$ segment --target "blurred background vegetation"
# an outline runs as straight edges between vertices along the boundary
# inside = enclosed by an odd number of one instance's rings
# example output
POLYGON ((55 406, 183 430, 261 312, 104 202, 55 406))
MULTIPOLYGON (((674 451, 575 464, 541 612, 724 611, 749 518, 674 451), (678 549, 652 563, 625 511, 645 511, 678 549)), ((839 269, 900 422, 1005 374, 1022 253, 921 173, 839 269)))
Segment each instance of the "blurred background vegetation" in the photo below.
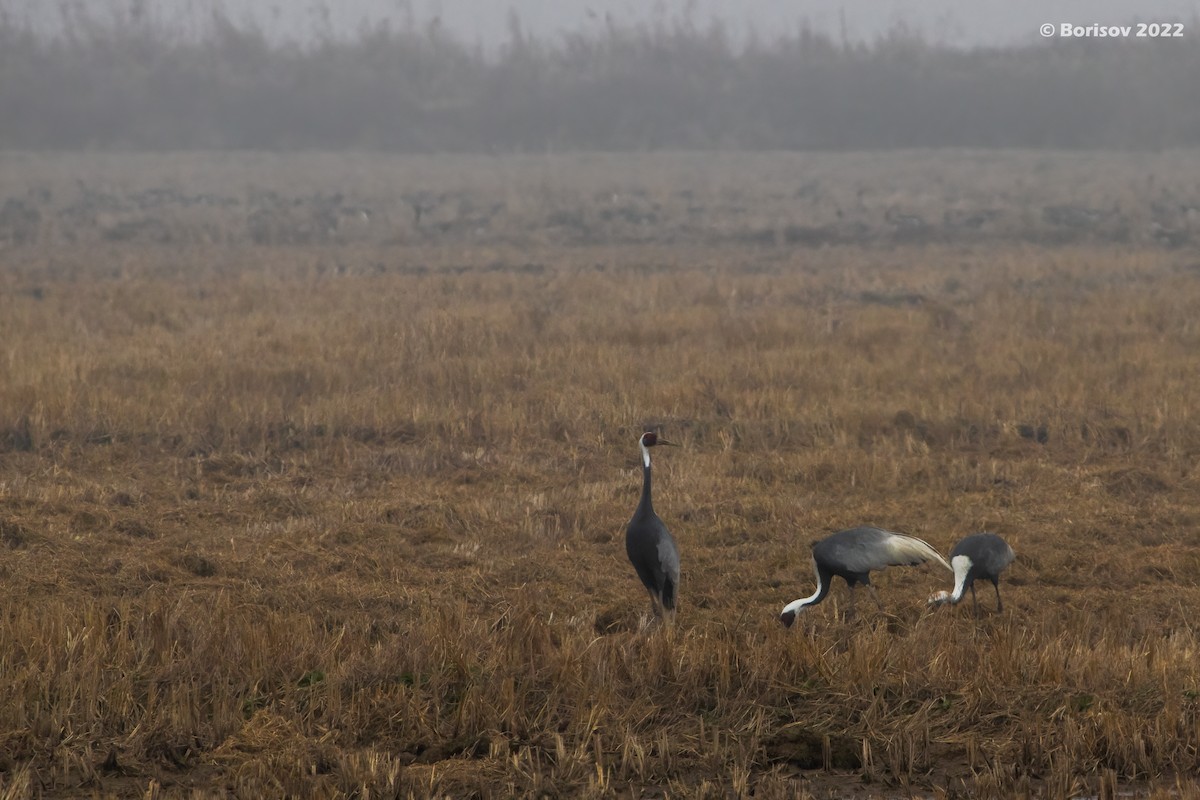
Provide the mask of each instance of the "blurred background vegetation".
POLYGON ((771 39, 738 40, 718 23, 699 24, 686 16, 629 26, 610 19, 586 32, 545 39, 528 35, 514 16, 507 42, 493 51, 465 43, 432 21, 366 24, 354 36, 318 35, 306 43, 284 40, 214 9, 199 30, 175 31, 136 2, 126 8, 61 7, 61 23, 49 34, 0 3, 0 147, 14 149, 351 149, 408 152, 536 152, 573 150, 744 149, 865 149, 931 147, 1108 148, 1160 149, 1200 144, 1200 50, 1191 25, 1182 39, 1049 40, 1015 48, 950 48, 901 27, 869 43, 848 43, 802 28, 771 39))

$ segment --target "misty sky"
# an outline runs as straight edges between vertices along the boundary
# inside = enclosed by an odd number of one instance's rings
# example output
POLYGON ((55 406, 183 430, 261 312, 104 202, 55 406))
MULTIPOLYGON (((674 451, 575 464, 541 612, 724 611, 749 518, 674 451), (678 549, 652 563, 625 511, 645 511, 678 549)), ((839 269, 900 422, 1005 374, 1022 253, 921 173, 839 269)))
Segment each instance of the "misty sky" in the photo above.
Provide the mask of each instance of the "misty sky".
MULTIPOLYGON (((797 30, 804 22, 817 30, 840 36, 843 8, 847 37, 856 41, 870 40, 902 22, 938 42, 968 47, 1037 41, 1037 27, 1043 22, 1109 25, 1162 18, 1189 21, 1200 18, 1200 0, 989 0, 694 0, 327 0, 140 0, 157 23, 201 27, 216 7, 238 22, 250 21, 277 39, 306 40, 314 30, 352 36, 363 23, 412 18, 421 23, 436 18, 459 38, 491 48, 507 39, 509 12, 516 12, 526 32, 551 40, 565 32, 602 29, 606 14, 623 26, 676 17, 690 9, 690 18, 701 25, 716 17, 738 36, 752 30, 765 40, 797 30)), ((36 0, 0 0, 0 9, 16 9, 43 25, 59 4, 36 0)), ((105 6, 105 0, 83 4, 92 13, 105 6)), ((108 0, 111 6, 129 8, 131 0, 108 0)), ((1189 39, 1200 31, 1187 30, 1189 39)))
MULTIPOLYGON (((972 46, 978 44, 1005 44, 1038 39, 1037 28, 1042 23, 1113 24, 1165 14, 1175 19, 1192 19, 1200 10, 1200 3, 1195 0, 1065 0, 1054 2, 1031 0, 852 0, 661 0, 652 3, 633 0, 442 0, 413 0, 412 7, 421 16, 438 13, 446 25, 473 41, 501 41, 505 35, 508 10, 513 8, 533 33, 549 35, 603 23, 606 12, 618 20, 651 20, 657 15, 669 17, 690 8, 692 18, 699 22, 718 17, 740 34, 751 28, 767 40, 779 33, 795 31, 805 19, 812 28, 838 35, 843 8, 848 37, 858 40, 871 39, 901 22, 917 28, 938 41, 972 46)), ((364 8, 372 6, 371 0, 360 0, 364 8)))

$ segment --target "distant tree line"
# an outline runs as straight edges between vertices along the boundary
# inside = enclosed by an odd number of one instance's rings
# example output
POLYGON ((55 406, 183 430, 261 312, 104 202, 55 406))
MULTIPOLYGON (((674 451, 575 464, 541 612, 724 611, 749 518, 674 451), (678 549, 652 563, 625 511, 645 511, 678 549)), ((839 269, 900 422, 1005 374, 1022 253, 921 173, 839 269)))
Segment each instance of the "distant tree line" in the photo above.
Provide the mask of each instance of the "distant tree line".
POLYGON ((722 27, 678 23, 629 28, 611 25, 597 33, 542 41, 519 34, 519 25, 498 53, 483 53, 431 25, 374 26, 350 40, 329 36, 305 45, 275 43, 260 30, 216 16, 203 36, 173 37, 135 19, 75 24, 50 37, 0 15, 0 148, 224 149, 358 148, 397 151, 517 151, 694 148, 789 149, 940 147, 1160 148, 1200 144, 1200 40, 1188 29, 1186 39, 1057 41, 1016 48, 961 50, 931 44, 902 29, 870 45, 847 45, 805 30, 775 40, 734 45, 722 27))

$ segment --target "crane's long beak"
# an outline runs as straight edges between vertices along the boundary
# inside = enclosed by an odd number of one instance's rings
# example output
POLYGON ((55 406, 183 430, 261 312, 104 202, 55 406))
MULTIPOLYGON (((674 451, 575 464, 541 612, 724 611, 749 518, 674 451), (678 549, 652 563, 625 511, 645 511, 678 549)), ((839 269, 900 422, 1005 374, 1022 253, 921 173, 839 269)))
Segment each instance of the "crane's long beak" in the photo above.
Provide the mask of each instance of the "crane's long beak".
POLYGON ((658 446, 674 446, 676 447, 681 446, 673 442, 664 439, 660 437, 657 439, 656 444, 658 446))
POLYGON ((927 601, 927 605, 941 605, 948 602, 951 598, 952 594, 948 591, 942 590, 930 596, 927 601))

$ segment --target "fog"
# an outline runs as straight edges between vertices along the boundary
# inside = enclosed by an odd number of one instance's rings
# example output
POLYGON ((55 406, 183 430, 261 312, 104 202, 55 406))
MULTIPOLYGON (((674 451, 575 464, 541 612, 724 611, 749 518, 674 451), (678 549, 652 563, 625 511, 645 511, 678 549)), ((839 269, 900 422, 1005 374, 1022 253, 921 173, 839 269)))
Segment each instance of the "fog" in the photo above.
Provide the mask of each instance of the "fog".
MULTIPOLYGON (((609 20, 632 26, 685 15, 700 25, 719 20, 738 39, 753 34, 769 40, 780 34, 789 34, 806 25, 812 30, 858 42, 868 42, 903 24, 936 42, 956 46, 1002 46, 1036 40, 1038 26, 1046 21, 1109 24, 1160 18, 1187 19, 1195 16, 1199 4, 1188 0, 1071 0, 1047 3, 1028 0, 977 2, 958 0, 709 0, 641 2, 630 0, 419 0, 407 4, 372 0, 351 0, 333 11, 339 31, 350 32, 363 20, 394 19, 407 13, 422 21, 437 18, 454 34, 492 48, 506 39, 512 14, 530 35, 551 38, 600 26, 609 20)), ((310 30, 303 17, 284 15, 276 18, 293 37, 303 38, 310 30)), ((239 13, 251 18, 268 19, 263 2, 239 0, 239 13)))
MULTIPOLYGON (((363 27, 388 21, 397 26, 411 21, 423 25, 435 20, 454 36, 492 51, 508 39, 514 18, 528 35, 551 40, 567 34, 595 32, 610 22, 632 27, 685 16, 701 26, 717 21, 738 41, 753 35, 767 40, 794 33, 802 27, 854 42, 869 42, 902 24, 930 41, 955 47, 1008 46, 1037 40, 1039 25, 1046 22, 1115 25, 1137 20, 1191 20, 1200 7, 1196 0, 1088 0, 963 2, 956 0, 660 0, 353 0, 327 4, 273 0, 158 0, 152 3, 112 4, 108 7, 138 7, 165 27, 200 28, 216 11, 241 24, 253 24, 275 40, 304 41, 332 32, 343 39, 355 36, 363 27)), ((10 0, 2 5, 14 16, 34 20, 42 30, 55 30, 61 17, 59 4, 32 0, 10 0)))
POLYGON ((0 0, 0 147, 155 149, 211 148, 499 151, 599 150, 962 147, 1162 148, 1200 145, 1200 0, 1086 0, 969 4, 956 0, 700 0, 642 3, 631 0, 347 0, 341 3, 284 3, 277 0, 169 0, 50 4, 29 0, 0 0), (1112 29, 1139 21, 1179 21, 1155 38, 1112 29), (1104 29, 1109 35, 1062 36, 1062 24, 1104 29))
MULTIPOLYGON (((506 33, 506 12, 510 7, 534 34, 549 36, 595 24, 606 14, 615 19, 644 21, 685 13, 701 23, 716 19, 729 26, 740 37, 752 32, 769 40, 778 33, 793 33, 804 23, 813 30, 838 37, 844 32, 849 41, 871 41, 898 25, 906 25, 936 42, 957 46, 1000 46, 1034 40, 1040 24, 1047 21, 1098 22, 1109 24, 1164 15, 1175 19, 1193 16, 1199 4, 1182 0, 1151 0, 1142 4, 1125 0, 1075 0, 1052 3, 1018 0, 984 3, 955 0, 858 0, 851 2, 828 0, 703 0, 650 3, 627 0, 521 0, 509 3, 480 0, 444 0, 420 5, 421 12, 440 14, 450 29, 483 42, 499 42, 506 33)), ((373 4, 363 3, 365 12, 373 4)))

